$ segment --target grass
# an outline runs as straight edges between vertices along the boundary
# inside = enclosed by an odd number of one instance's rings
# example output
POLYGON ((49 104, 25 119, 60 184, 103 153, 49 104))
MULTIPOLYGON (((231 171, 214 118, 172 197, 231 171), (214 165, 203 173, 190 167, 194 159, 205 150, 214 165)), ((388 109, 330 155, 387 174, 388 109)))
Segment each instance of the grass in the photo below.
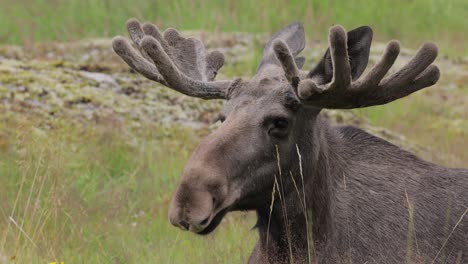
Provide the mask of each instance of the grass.
MULTIPOLYGON (((142 134, 133 135, 123 127, 77 127, 64 123, 50 130, 41 130, 41 123, 32 116, 27 116, 22 120, 0 120, 0 263, 46 263, 54 261, 71 263, 244 263, 250 254, 257 236, 250 228, 254 225, 254 217, 239 213, 229 214, 213 235, 201 237, 173 228, 167 219, 168 205, 186 160, 199 138, 193 131, 175 127, 147 127, 142 134)), ((393 38, 401 39, 404 47, 416 47, 424 40, 436 40, 440 45, 443 53, 452 56, 466 56, 468 50, 464 43, 467 24, 468 2, 462 0, 362 1, 270 1, 262 0, 198 1, 102 0, 67 0, 0 0, 0 43, 31 45, 45 41, 72 41, 84 38, 107 37, 125 33, 124 22, 130 17, 152 21, 162 27, 175 26, 184 30, 271 32, 294 20, 299 20, 305 23, 308 38, 324 40, 329 25, 340 23, 349 29, 364 24, 372 25, 377 39, 386 40, 393 38)), ((399 132, 415 142, 444 153, 450 153, 458 159, 444 163, 451 166, 466 166, 467 154, 466 130, 448 122, 452 120, 466 120, 466 113, 451 114, 447 101, 444 105, 428 90, 384 106, 354 110, 372 123, 399 132)), ((261 51, 260 46, 252 53, 252 61, 228 66, 222 71, 229 76, 239 76, 254 71, 261 51)), ((457 80, 461 92, 457 91, 458 100, 451 100, 462 104, 466 95, 466 80, 457 80)))
POLYGON ((70 263, 228 263, 245 261, 254 245, 256 233, 250 230, 254 223, 254 218, 240 214, 232 214, 225 220, 231 224, 223 224, 212 236, 200 237, 172 227, 167 219, 167 208, 181 172, 182 166, 194 145, 196 136, 190 131, 180 128, 154 128, 130 141, 124 130, 119 128, 81 128, 64 126, 47 132, 26 124, 10 124, 2 128, 2 140, 0 156, 0 185, 3 189, 0 193, 0 263, 48 263, 54 261, 70 263), (224 243, 215 243, 223 239, 224 243), (161 135, 166 135, 162 141, 161 135), (233 259, 225 258, 231 255, 233 259))
MULTIPOLYGON (((460 88, 449 91, 444 91, 446 84, 442 83, 393 102, 386 105, 357 109, 353 110, 357 115, 368 119, 370 123, 376 126, 384 127, 407 137, 410 142, 416 143, 445 158, 445 160, 441 160, 436 156, 433 157, 434 162, 451 167, 466 167, 468 159, 468 154, 466 150, 468 143, 467 137, 468 129, 466 122, 468 115, 466 112, 462 112, 465 107, 463 107, 468 97, 466 84, 462 83, 457 84, 460 88), (450 102, 441 100, 441 96, 452 96, 450 102)), ((425 157, 427 159, 432 157, 425 157)))
POLYGON ((421 42, 428 40, 436 40, 441 46, 444 53, 460 56, 466 56, 468 50, 464 44, 464 33, 468 26, 468 22, 465 18, 468 14, 468 3, 463 0, 411 0, 392 0, 376 1, 360 0, 350 1, 342 0, 328 1, 324 0, 306 1, 296 0, 292 1, 280 0, 273 1, 261 0, 257 1, 243 0, 215 1, 216 0, 198 1, 189 0, 179 1, 137 0, 133 1, 123 0, 89 0, 85 1, 75 0, 62 1, 58 0, 0 0, 1 7, 0 12, 0 43, 29 44, 40 41, 73 40, 85 38, 108 37, 124 33, 124 23, 130 16, 154 22, 163 27, 174 26, 184 30, 191 29, 217 31, 271 32, 293 21, 299 20, 305 23, 308 37, 314 39, 323 39, 330 25, 341 24, 350 29, 365 24, 374 27, 377 38, 386 40, 393 38, 401 39, 405 46, 417 47, 421 42))
POLYGON ((256 232, 250 229, 254 224, 255 216, 243 213, 231 213, 211 236, 201 237, 172 227, 167 219, 168 206, 184 164, 199 138, 193 131, 179 127, 148 127, 143 132, 134 134, 120 126, 71 126, 67 123, 58 122, 52 130, 41 130, 41 120, 37 120, 32 116, 26 116, 25 120, 3 119, 0 125, 0 263, 48 263, 54 261, 63 261, 67 263, 245 263, 257 238, 256 232))

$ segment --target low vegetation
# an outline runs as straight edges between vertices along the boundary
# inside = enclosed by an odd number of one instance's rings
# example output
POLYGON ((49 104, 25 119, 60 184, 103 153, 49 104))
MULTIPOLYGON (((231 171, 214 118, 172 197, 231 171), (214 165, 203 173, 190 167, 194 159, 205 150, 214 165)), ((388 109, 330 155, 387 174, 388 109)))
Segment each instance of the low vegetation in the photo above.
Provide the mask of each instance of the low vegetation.
MULTIPOLYGON (((228 216, 213 235, 201 237, 173 228, 167 219, 167 209, 185 161, 201 137, 206 134, 220 104, 197 101, 171 92, 167 93, 128 71, 110 50, 110 41, 77 42, 65 45, 39 41, 68 41, 125 34, 124 23, 128 17, 152 20, 162 27, 173 26, 186 30, 270 32, 293 20, 301 20, 308 25, 308 38, 325 40, 328 26, 338 22, 349 28, 363 24, 373 25, 378 39, 400 38, 404 47, 417 47, 423 40, 432 39, 440 43, 443 54, 448 54, 449 58, 439 57, 437 64, 441 66, 442 78, 438 85, 386 106, 329 114, 338 121, 360 125, 416 152, 426 158, 448 166, 467 166, 468 105, 467 80, 468 65, 463 33, 466 26, 467 4, 462 0, 444 1, 359 1, 352 3, 348 1, 307 3, 300 1, 256 1, 231 1, 222 5, 215 1, 135 1, 131 7, 124 1, 56 1, 0 0, 0 42, 23 46, 0 46, 0 263, 45 263, 56 261, 77 263, 243 263, 250 254, 256 240, 256 232, 251 230, 255 223, 255 216, 249 213, 235 213, 228 216), (116 81, 121 89, 101 84, 87 72, 97 72, 116 81), (433 156, 436 151, 442 155, 433 156)), ((213 47, 220 47, 228 55, 226 67, 221 70, 225 77, 253 75, 265 34, 230 34, 219 32, 201 35, 213 47), (231 59, 234 54, 242 54, 240 61, 231 59)), ((306 67, 312 67, 324 49, 324 43, 309 41, 306 67)), ((380 55, 382 44, 373 45, 371 64, 380 55)), ((403 63, 413 51, 403 50, 403 63)))
POLYGON ((334 24, 343 24, 347 29, 365 24, 377 29, 377 38, 386 40, 392 38, 404 40, 406 46, 416 47, 425 40, 436 40, 442 47, 442 52, 460 56, 462 51, 465 57, 468 51, 463 41, 467 26, 468 4, 463 0, 428 0, 398 0, 370 1, 366 0, 350 1, 343 0, 333 1, 320 0, 310 1, 297 0, 293 1, 279 0, 275 1, 261 0, 257 1, 241 0, 218 1, 214 0, 204 1, 182 0, 177 1, 145 0, 137 0, 130 2, 123 0, 84 1, 76 0, 62 1, 1 0, 0 19, 0 42, 33 44, 37 41, 52 40, 73 40, 85 38, 110 37, 122 33, 122 25, 130 16, 153 22, 162 27, 175 26, 183 30, 201 29, 209 31, 222 31, 272 32, 293 21, 301 21, 306 24, 309 38, 321 40, 327 36, 327 29, 334 24))
POLYGON ((224 243, 220 243, 217 235, 206 238, 197 237, 172 227, 167 220, 167 206, 179 177, 183 164, 195 142, 193 132, 182 128, 165 128, 149 127, 140 135, 135 135, 130 143, 124 127, 69 126, 65 123, 45 133, 36 122, 28 120, 16 121, 3 119, 0 158, 0 184, 2 188, 0 195, 0 263, 45 263, 56 261, 71 263, 201 263, 207 259, 211 263, 227 263, 226 255, 233 256, 240 262, 247 256, 254 243, 255 233, 248 230, 254 223, 251 217, 246 221, 242 215, 234 215, 227 220, 232 224, 224 224, 219 233, 224 243), (166 135, 163 141, 161 135, 166 135))

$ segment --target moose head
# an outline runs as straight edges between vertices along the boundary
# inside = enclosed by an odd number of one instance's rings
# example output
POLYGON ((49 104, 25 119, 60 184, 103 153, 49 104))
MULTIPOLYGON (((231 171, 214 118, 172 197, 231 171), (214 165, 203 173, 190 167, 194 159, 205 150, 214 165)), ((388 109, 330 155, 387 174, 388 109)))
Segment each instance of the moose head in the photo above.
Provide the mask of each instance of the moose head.
MULTIPOLYGON (((336 210, 342 206, 343 198, 339 192, 343 175, 350 173, 350 188, 355 175, 364 176, 369 173, 384 173, 381 167, 372 168, 373 162, 380 154, 357 154, 379 148, 388 153, 389 143, 353 143, 361 134, 349 128, 334 128, 320 115, 321 109, 350 109, 389 103, 435 83, 439 77, 439 69, 432 64, 438 53, 434 43, 425 43, 403 68, 385 77, 399 54, 399 42, 389 42, 381 58, 366 74, 362 75, 367 67, 373 31, 365 26, 346 32, 342 26, 333 26, 329 33, 329 48, 316 66, 310 71, 301 70, 305 59, 298 54, 306 47, 302 23, 292 23, 274 35, 266 45, 255 76, 250 80, 239 79, 215 81, 215 77, 224 63, 224 56, 218 51, 207 52, 202 42, 193 38, 184 38, 174 29, 168 29, 162 34, 154 24, 141 24, 133 19, 126 23, 134 47, 123 37, 113 38, 113 49, 135 71, 152 80, 186 95, 206 99, 225 99, 226 103, 220 115, 221 125, 199 144, 187 162, 170 207, 169 218, 173 225, 198 234, 207 234, 213 231, 228 212, 238 210, 253 210, 257 211, 260 240, 251 258, 252 263, 260 263, 269 255, 277 255, 276 262, 289 261, 293 256, 302 255, 298 259, 310 259, 304 246, 308 232, 304 232, 308 221, 313 222, 312 232, 316 241, 322 241, 324 252, 342 256, 347 254, 330 249, 328 240, 340 240, 336 230, 344 220, 336 210), (358 167, 363 160, 370 164, 367 169, 358 167), (306 220, 309 210, 312 219, 306 220)), ((397 181, 397 189, 402 191, 401 182, 397 181)), ((364 206, 372 207, 372 202, 367 201, 364 206)), ((392 145, 396 151, 404 151, 392 145)))

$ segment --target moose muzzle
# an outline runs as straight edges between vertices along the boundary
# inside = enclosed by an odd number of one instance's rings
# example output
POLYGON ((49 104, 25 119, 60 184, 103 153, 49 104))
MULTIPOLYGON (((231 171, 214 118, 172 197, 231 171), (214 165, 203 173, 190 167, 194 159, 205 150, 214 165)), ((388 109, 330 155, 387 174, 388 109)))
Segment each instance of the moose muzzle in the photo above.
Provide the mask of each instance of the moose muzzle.
POLYGON ((193 232, 198 233, 205 229, 211 222, 214 212, 214 198, 211 193, 203 188, 198 188, 190 187, 186 184, 181 184, 177 189, 169 211, 169 217, 170 221, 173 225, 181 228, 184 230, 189 230, 193 232))

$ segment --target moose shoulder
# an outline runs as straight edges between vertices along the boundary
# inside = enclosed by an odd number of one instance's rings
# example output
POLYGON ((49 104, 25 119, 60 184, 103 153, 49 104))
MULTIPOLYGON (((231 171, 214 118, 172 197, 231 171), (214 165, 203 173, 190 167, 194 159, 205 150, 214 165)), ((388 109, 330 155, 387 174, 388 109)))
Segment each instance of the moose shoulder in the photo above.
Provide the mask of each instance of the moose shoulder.
POLYGON ((162 35, 155 25, 131 20, 126 24, 135 48, 123 37, 114 37, 113 48, 129 66, 146 77, 187 95, 207 99, 225 99, 226 103, 221 115, 222 125, 196 147, 187 163, 171 204, 169 218, 172 224, 198 234, 207 234, 214 230, 228 212, 238 210, 256 210, 259 239, 248 263, 402 263, 406 260, 421 263, 467 263, 468 256, 468 170, 447 168, 424 161, 394 145, 354 127, 338 127, 329 125, 320 114, 322 108, 343 109, 364 107, 388 103, 436 83, 439 77, 439 69, 432 64, 437 55, 437 47, 431 43, 424 44, 413 58, 401 69, 386 76, 399 53, 399 43, 391 40, 379 61, 365 75, 361 76, 367 66, 372 36, 370 27, 361 27, 346 33, 341 26, 330 28, 329 48, 315 68, 309 71, 301 70, 305 58, 297 56, 305 46, 303 26, 299 23, 292 23, 274 35, 266 46, 256 74, 251 80, 232 80, 214 81, 215 76, 224 63, 224 56, 218 52, 207 53, 200 40, 182 37, 175 29, 168 29, 162 35))

